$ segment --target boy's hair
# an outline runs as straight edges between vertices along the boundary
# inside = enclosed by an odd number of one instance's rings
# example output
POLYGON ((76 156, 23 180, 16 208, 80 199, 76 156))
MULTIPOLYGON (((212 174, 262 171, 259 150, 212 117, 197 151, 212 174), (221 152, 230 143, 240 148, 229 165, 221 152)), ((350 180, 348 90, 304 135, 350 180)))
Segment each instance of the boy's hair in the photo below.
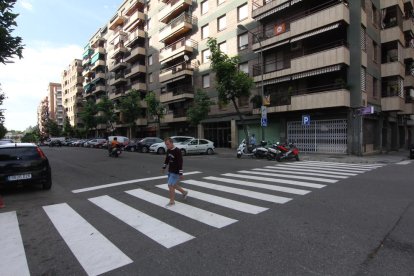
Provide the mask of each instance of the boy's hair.
POLYGON ((173 143, 173 139, 169 137, 168 137, 164 139, 164 142, 168 142, 167 141, 171 143, 172 145, 173 143))

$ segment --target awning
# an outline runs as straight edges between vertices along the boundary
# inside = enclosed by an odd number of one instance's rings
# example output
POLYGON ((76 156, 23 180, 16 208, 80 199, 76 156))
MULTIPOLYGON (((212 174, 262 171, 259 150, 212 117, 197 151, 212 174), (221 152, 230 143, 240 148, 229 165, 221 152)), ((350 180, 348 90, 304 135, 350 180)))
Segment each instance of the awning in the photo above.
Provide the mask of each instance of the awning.
POLYGON ((260 20, 270 15, 286 8, 290 6, 290 2, 288 2, 286 3, 276 7, 275 8, 270 10, 265 13, 264 13, 256 18, 254 19, 256 20, 260 20))
POLYGON ((308 33, 295 37, 290 40, 290 42, 294 42, 311 36, 328 31, 339 27, 340 24, 339 23, 335 23, 335 24, 330 25, 308 33))
MULTIPOLYGON (((208 123, 225 122, 229 122, 232 120, 234 120, 238 122, 240 121, 240 117, 237 115, 228 115, 230 116, 215 117, 209 118, 201 121, 201 123, 208 123)), ((243 118, 245 121, 258 120, 260 119, 260 116, 258 115, 243 115, 243 118)))
POLYGON ((312 70, 305 72, 292 75, 292 80, 293 80, 306 77, 322 74, 335 71, 339 71, 341 69, 341 65, 333 65, 335 66, 331 66, 323 68, 312 70))
MULTIPOLYGON (((263 81, 264 85, 268 85, 282 82, 289 81, 291 80, 291 77, 289 76, 285 76, 287 77, 283 77, 267 80, 263 81)), ((261 87, 261 81, 260 81, 256 83, 256 87, 261 87)))
POLYGON ((265 51, 272 48, 278 47, 285 44, 289 43, 289 40, 284 40, 284 41, 274 44, 271 45, 267 47, 264 47, 261 51, 260 48, 259 49, 254 52, 256 53, 260 53, 262 51, 265 51))
POLYGON ((91 64, 93 64, 99 59, 100 55, 100 53, 98 52, 94 54, 91 58, 91 64))

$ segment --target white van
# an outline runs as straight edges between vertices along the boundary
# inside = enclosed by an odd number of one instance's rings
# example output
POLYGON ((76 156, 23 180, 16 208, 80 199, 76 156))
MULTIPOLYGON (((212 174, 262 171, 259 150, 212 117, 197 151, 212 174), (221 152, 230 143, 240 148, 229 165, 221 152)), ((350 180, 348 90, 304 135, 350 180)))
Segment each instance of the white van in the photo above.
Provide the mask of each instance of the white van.
POLYGON ((108 139, 108 144, 111 144, 112 140, 113 142, 114 137, 117 137, 117 141, 124 146, 128 145, 129 141, 129 138, 124 136, 109 136, 108 139))

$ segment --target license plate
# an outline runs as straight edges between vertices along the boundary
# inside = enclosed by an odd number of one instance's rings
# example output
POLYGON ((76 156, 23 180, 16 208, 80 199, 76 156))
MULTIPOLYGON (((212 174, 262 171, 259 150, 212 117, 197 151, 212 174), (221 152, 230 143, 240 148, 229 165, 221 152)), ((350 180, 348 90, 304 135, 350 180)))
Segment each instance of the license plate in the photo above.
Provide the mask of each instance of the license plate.
POLYGON ((23 174, 21 175, 16 175, 8 176, 8 180, 11 181, 23 180, 27 179, 31 179, 32 177, 32 175, 30 174, 23 174))

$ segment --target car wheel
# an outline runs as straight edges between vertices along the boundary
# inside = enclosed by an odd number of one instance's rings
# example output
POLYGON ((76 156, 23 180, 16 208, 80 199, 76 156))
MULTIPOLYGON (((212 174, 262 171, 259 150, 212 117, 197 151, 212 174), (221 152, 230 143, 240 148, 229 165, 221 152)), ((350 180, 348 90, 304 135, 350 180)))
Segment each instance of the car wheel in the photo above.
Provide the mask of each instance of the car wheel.
POLYGON ((136 148, 135 147, 131 147, 128 149, 132 152, 136 151, 136 148))
POLYGON ((181 149, 181 151, 182 155, 186 155, 186 150, 185 149, 181 149))
POLYGON ((45 190, 50 190, 52 185, 52 180, 50 176, 46 182, 42 184, 42 189, 45 190))
POLYGON ((142 146, 142 152, 145 153, 146 153, 150 150, 148 148, 144 146, 143 148, 142 146))
POLYGON ((165 154, 165 149, 161 147, 157 150, 157 154, 165 154))
POLYGON ((210 148, 208 148, 206 152, 208 154, 206 155, 210 155, 214 154, 214 150, 210 148))

